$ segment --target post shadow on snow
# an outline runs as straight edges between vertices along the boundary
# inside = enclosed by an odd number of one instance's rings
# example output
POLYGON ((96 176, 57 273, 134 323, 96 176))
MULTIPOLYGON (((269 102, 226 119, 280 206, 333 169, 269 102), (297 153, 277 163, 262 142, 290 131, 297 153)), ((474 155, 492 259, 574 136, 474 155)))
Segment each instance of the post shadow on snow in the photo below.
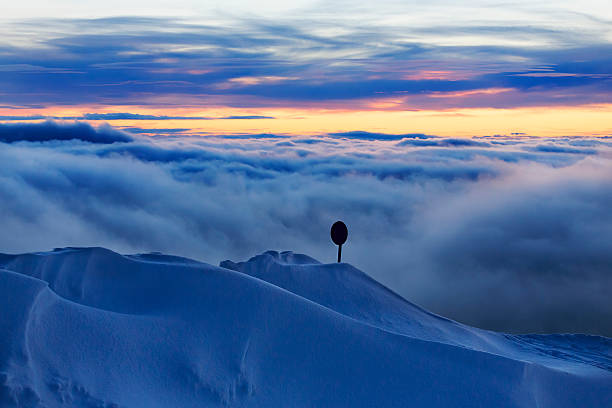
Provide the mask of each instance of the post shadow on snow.
POLYGON ((334 243, 338 246, 338 258, 337 262, 340 263, 341 261, 341 257, 342 245, 346 242, 348 235, 348 230, 346 225, 341 221, 337 221, 332 225, 331 230, 331 238, 334 243))

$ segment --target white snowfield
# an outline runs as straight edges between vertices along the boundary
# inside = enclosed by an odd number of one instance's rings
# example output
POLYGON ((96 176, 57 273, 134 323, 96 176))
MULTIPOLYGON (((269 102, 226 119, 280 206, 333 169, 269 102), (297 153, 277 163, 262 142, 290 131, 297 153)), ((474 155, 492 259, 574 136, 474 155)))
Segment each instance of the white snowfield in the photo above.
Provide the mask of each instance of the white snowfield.
POLYGON ((302 254, 267 252, 244 263, 223 262, 220 268, 178 257, 155 254, 124 256, 102 248, 67 248, 44 253, 0 256, 0 407, 317 407, 612 407, 612 339, 582 335, 509 335, 476 329, 433 315, 406 301, 348 264, 322 264, 302 254))

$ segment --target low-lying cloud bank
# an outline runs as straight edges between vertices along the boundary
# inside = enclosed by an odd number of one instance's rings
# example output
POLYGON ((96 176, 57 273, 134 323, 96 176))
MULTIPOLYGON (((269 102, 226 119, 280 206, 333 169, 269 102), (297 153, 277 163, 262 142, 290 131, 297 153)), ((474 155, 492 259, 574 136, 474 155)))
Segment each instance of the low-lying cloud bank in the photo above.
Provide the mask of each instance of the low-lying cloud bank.
POLYGON ((181 136, 167 139, 137 137, 106 127, 48 122, 36 125, 0 125, 0 213, 4 214, 0 238, 0 252, 40 251, 66 245, 99 245, 123 252, 162 251, 216 263, 224 259, 242 260, 267 249, 288 249, 309 254, 325 262, 334 262, 335 249, 328 236, 331 223, 341 218, 349 225, 349 240, 343 251, 345 260, 365 270, 407 298, 441 314, 482 327, 511 331, 582 332, 612 335, 612 303, 608 300, 612 285, 612 211, 612 146, 608 138, 542 140, 523 136, 479 138, 456 144, 453 139, 407 134, 405 138, 355 132, 339 135, 280 139, 271 135, 242 136, 238 138, 181 136), (412 144, 407 141, 437 142, 429 145, 412 144))
POLYGON ((47 121, 42 123, 28 123, 6 124, 0 123, 0 142, 9 143, 25 141, 30 142, 65 141, 72 140, 76 140, 93 143, 108 144, 119 142, 129 142, 134 141, 132 137, 126 133, 106 125, 95 128, 88 124, 77 122, 73 123, 59 124, 53 121, 47 121))

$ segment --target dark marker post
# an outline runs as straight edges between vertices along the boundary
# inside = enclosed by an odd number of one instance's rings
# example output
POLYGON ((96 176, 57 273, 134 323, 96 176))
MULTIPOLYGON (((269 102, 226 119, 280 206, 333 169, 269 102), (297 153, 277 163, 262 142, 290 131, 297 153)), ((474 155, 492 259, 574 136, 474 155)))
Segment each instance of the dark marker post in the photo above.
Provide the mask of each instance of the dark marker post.
POLYGON ((331 238, 334 243, 339 246, 338 249, 338 263, 342 262, 341 261, 341 257, 342 245, 346 242, 348 235, 348 230, 346 225, 341 221, 337 221, 332 225, 331 230, 331 238))

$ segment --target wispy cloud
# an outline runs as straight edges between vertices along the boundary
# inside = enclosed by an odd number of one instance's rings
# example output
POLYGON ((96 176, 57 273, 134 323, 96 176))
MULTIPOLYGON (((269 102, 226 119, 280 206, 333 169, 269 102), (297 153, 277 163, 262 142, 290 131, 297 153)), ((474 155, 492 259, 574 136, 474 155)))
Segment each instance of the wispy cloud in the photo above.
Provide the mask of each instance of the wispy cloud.
POLYGON ((10 105, 41 103, 46 105, 95 103, 113 105, 179 103, 251 107, 274 106, 279 100, 286 104, 325 103, 338 100, 377 99, 392 96, 410 97, 401 108, 446 108, 456 106, 454 99, 461 95, 463 106, 484 107, 505 107, 612 102, 610 72, 612 49, 604 31, 582 29, 519 24, 503 25, 439 25, 406 27, 377 25, 356 26, 346 21, 295 25, 291 20, 272 23, 264 19, 238 20, 224 26, 200 24, 178 19, 124 17, 120 19, 86 20, 43 20, 30 29, 29 41, 15 41, 7 37, 0 53, 1 87, 0 102, 10 105), (517 39, 514 43, 497 41, 505 38, 517 39), (505 89, 501 94, 486 91, 492 89, 505 89), (514 98, 505 93, 521 95, 514 98))
POLYGON ((22 121, 48 119, 65 120, 98 120, 103 121, 126 120, 143 120, 152 121, 175 120, 244 120, 267 119, 273 119, 275 117, 254 115, 239 115, 219 117, 189 116, 150 115, 133 113, 122 112, 120 113, 87 113, 77 116, 55 116, 33 115, 0 115, 0 121, 22 121))

